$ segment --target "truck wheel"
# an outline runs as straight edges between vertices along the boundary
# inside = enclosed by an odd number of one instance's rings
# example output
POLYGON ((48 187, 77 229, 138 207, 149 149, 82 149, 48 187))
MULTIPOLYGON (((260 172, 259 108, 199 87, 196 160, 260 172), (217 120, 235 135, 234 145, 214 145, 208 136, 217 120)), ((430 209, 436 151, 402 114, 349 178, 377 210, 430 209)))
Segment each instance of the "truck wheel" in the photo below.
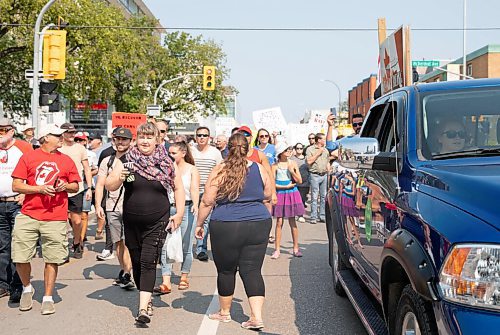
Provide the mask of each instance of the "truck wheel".
POLYGON ((332 273, 334 289, 337 295, 344 297, 346 296, 345 290, 341 284, 339 279, 337 275, 337 271, 343 270, 347 269, 347 268, 340 257, 338 249, 338 246, 334 232, 331 240, 332 242, 332 273))
POLYGON ((395 327, 395 335, 431 335, 438 334, 434 315, 430 303, 426 302, 413 290, 411 284, 406 285, 401 294, 397 308, 395 327))

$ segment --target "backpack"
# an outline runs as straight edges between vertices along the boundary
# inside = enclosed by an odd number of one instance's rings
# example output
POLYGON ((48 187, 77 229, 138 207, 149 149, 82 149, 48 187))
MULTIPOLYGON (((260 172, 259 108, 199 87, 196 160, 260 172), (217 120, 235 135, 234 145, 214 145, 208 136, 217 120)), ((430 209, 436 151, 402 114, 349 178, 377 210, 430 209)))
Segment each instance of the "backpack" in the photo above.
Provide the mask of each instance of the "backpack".
MULTIPOLYGON (((109 191, 107 191, 105 187, 103 191, 103 196, 101 204, 101 206, 106 212, 106 201, 109 195, 109 191)), ((109 173, 109 169, 113 166, 114 161, 116 157, 116 153, 113 153, 110 157, 110 158, 107 164, 107 170, 109 173)), ((123 191, 123 184, 120 188, 120 190, 119 195, 116 201, 112 210, 113 211, 115 211, 118 203, 122 195, 123 191)))

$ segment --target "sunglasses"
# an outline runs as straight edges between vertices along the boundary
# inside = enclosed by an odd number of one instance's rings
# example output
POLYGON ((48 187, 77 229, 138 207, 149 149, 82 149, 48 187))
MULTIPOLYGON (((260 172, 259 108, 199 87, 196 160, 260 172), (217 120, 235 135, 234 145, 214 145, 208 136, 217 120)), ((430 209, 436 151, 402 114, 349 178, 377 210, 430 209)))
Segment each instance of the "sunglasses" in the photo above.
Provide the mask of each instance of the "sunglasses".
POLYGON ((258 138, 269 138, 269 135, 267 134, 263 134, 258 136, 260 137, 258 138))
POLYGON ((315 137, 310 137, 307 139, 311 140, 315 140, 315 137))
POLYGON ((199 138, 205 138, 209 137, 209 134, 197 134, 195 135, 199 138))
POLYGON ((294 149, 299 150, 303 150, 303 147, 297 147, 294 149))
POLYGON ((445 132, 442 133, 447 135, 445 136, 449 139, 453 139, 457 137, 457 136, 461 139, 465 139, 466 135, 465 131, 461 131, 449 130, 445 132))
POLYGON ((6 134, 14 128, 0 128, 0 134, 6 134))
POLYGON ((159 130, 160 133, 166 133, 166 130, 159 130))
POLYGON ((363 124, 363 122, 353 122, 352 125, 354 127, 361 127, 363 124))
POLYGON ((246 137, 251 137, 252 135, 250 133, 246 132, 243 131, 242 134, 246 137))

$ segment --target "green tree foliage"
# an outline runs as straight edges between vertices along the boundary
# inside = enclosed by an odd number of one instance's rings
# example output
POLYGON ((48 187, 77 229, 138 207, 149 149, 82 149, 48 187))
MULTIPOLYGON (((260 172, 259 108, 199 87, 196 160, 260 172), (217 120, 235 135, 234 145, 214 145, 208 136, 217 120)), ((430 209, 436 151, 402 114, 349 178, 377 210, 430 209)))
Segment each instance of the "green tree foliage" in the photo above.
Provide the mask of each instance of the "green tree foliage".
MULTIPOLYGON (((70 102, 81 101, 112 101, 117 111, 130 112, 145 112, 147 103, 152 103, 155 90, 162 81, 191 73, 201 73, 203 65, 216 65, 218 90, 211 92, 201 90, 201 76, 195 76, 165 85, 160 95, 164 110, 183 120, 191 119, 196 112, 206 116, 215 112, 224 113, 224 91, 221 85, 227 74, 225 66, 225 56, 220 47, 212 41, 204 41, 201 36, 195 37, 185 33, 166 33, 162 44, 158 29, 134 29, 138 27, 156 27, 157 21, 144 16, 137 16, 126 19, 120 10, 100 0, 58 0, 44 16, 42 27, 50 23, 56 23, 59 15, 69 22, 67 40, 66 79, 60 82, 59 90, 70 102), (111 28, 115 26, 126 27, 131 29, 111 28), (94 26, 109 26, 104 28, 94 26)), ((29 115, 31 91, 24 77, 24 70, 33 67, 33 28, 37 15, 47 0, 0 0, 0 22, 21 25, 17 26, 0 24, 0 100, 4 100, 4 107, 10 114, 29 115)))

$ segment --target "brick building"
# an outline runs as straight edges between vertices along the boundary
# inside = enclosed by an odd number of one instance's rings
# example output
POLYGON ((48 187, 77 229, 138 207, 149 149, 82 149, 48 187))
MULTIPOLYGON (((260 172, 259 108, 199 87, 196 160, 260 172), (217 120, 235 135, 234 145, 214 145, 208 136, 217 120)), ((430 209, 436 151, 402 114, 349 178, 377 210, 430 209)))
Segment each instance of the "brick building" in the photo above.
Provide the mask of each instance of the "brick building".
MULTIPOLYGON (((496 78, 500 77, 500 45, 490 44, 492 45, 487 45, 469 54, 466 57, 467 64, 466 75, 476 78, 496 78)), ((463 59, 459 58, 443 66, 449 72, 437 69, 429 73, 420 76, 419 81, 423 82, 450 81, 455 80, 460 80, 460 76, 458 74, 463 73, 463 59)))
POLYGON ((374 93, 377 87, 377 75, 371 74, 370 76, 359 83, 348 92, 349 123, 351 122, 353 114, 361 114, 365 117, 374 101, 374 93))

